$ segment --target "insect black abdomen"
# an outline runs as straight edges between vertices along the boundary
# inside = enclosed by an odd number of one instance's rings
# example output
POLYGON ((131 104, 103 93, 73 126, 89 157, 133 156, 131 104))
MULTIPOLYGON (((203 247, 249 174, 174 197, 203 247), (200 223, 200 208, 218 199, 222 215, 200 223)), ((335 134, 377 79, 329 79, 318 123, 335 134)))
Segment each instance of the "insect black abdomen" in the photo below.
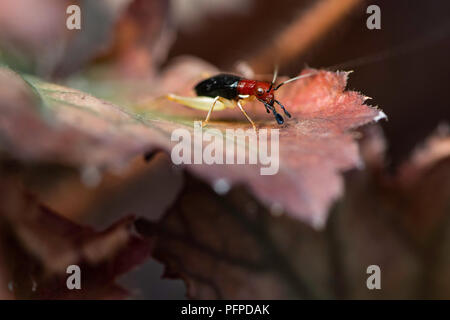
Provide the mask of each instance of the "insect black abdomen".
POLYGON ((243 79, 235 75, 225 74, 219 74, 219 75, 206 79, 197 84, 195 87, 196 94, 199 96, 215 97, 219 96, 228 99, 235 99, 238 95, 238 83, 243 79))

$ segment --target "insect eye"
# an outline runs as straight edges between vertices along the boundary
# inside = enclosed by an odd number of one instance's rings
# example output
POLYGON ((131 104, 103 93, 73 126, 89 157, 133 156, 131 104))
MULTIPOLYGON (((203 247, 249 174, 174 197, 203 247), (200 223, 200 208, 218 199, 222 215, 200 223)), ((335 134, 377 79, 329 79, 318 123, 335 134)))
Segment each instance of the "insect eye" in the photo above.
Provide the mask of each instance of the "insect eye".
POLYGON ((260 87, 258 88, 257 89, 257 94, 260 95, 264 94, 264 89, 260 87))

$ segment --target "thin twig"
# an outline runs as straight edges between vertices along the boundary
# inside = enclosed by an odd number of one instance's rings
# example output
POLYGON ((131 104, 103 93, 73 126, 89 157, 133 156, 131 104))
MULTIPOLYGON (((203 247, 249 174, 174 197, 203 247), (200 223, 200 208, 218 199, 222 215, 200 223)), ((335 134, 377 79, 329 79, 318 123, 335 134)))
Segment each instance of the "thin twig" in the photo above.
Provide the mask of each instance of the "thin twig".
POLYGON ((295 21, 279 33, 265 48, 262 52, 250 59, 250 66, 259 73, 271 72, 275 61, 281 66, 298 56, 319 39, 333 26, 337 23, 351 10, 362 1, 360 0, 321 0, 305 13, 300 15, 295 21))

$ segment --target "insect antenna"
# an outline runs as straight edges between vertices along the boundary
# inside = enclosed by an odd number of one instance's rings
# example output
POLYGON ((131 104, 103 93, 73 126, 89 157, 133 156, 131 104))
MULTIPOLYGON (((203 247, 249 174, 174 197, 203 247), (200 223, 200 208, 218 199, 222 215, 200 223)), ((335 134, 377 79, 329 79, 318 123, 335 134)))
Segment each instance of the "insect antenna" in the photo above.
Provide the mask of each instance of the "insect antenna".
POLYGON ((291 115, 285 108, 278 100, 274 100, 274 102, 276 102, 279 106, 280 104, 280 106, 286 115, 290 118, 291 118, 291 115))
POLYGON ((278 65, 276 65, 274 71, 273 79, 269 88, 267 91, 268 92, 270 92, 273 87, 274 86, 277 79, 278 73, 278 65))
POLYGON ((290 79, 283 82, 277 86, 275 87, 274 91, 278 90, 280 87, 288 83, 304 78, 317 74, 317 72, 314 72, 310 73, 298 76, 290 79))

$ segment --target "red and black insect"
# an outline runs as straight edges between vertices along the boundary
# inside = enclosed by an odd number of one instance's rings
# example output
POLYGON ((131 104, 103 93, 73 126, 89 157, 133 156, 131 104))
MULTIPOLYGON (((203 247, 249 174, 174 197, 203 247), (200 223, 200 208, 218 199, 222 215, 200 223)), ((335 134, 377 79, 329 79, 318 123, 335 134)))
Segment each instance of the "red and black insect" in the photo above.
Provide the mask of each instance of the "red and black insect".
POLYGON ((214 108, 221 110, 229 107, 233 107, 237 105, 256 130, 256 126, 250 118, 242 107, 245 102, 255 99, 259 101, 265 106, 267 113, 272 112, 278 124, 284 124, 284 117, 276 111, 275 104, 279 105, 287 117, 291 118, 291 116, 282 103, 275 99, 275 92, 282 86, 288 83, 314 74, 315 73, 306 74, 293 78, 276 85, 277 73, 275 72, 272 82, 245 79, 236 75, 226 74, 220 74, 204 80, 197 84, 194 89, 197 95, 195 98, 177 96, 172 94, 168 95, 169 99, 183 104, 193 108, 205 110, 209 107, 209 112, 203 124, 207 123, 214 108))

